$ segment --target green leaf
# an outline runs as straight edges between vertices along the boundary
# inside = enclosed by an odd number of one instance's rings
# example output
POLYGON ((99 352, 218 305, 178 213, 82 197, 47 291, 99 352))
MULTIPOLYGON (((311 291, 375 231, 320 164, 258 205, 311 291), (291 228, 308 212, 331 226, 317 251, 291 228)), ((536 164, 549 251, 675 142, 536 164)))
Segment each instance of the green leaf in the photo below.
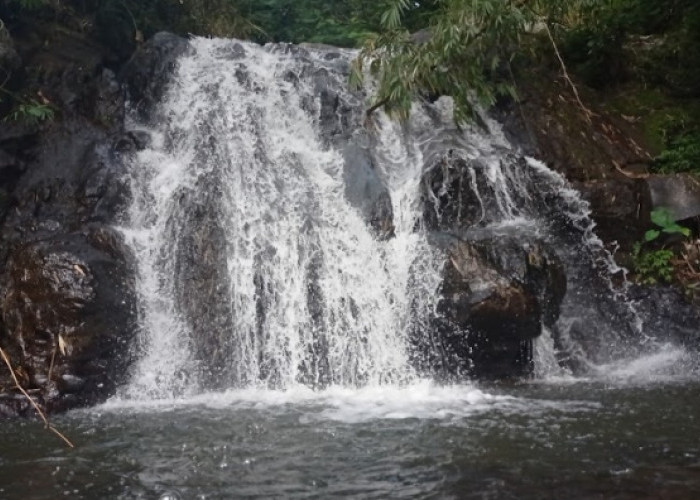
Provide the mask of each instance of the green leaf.
POLYGON ((651 211, 650 216, 653 223, 660 227, 665 228, 669 226, 674 224, 675 222, 671 213, 670 210, 664 207, 660 207, 651 211))
POLYGON ((644 238, 647 243, 656 239, 661 235, 660 231, 656 230, 650 230, 645 233, 644 238))

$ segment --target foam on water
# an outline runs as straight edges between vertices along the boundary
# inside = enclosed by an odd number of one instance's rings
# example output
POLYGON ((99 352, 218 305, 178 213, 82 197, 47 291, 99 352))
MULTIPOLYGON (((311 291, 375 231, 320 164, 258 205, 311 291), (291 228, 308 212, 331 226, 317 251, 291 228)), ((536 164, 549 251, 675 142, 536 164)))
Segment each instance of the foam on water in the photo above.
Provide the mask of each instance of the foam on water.
POLYGON ((438 385, 428 380, 419 380, 404 386, 366 386, 359 388, 335 386, 322 390, 316 390, 300 385, 285 390, 255 389, 233 389, 221 392, 209 392, 187 397, 148 400, 126 399, 113 399, 102 405, 85 411, 96 414, 111 413, 125 414, 186 412, 189 408, 199 411, 203 408, 215 411, 236 412, 243 411, 270 412, 276 415, 283 415, 288 412, 294 413, 302 424, 324 421, 331 421, 352 424, 378 420, 402 420, 409 419, 454 421, 491 413, 522 413, 535 414, 552 411, 594 411, 600 408, 599 403, 587 401, 555 401, 495 394, 471 384, 438 385))
POLYGON ((619 384, 644 384, 658 382, 664 382, 676 380, 682 380, 694 375, 696 360, 685 348, 670 344, 665 344, 660 346, 655 350, 640 356, 619 359, 607 364, 595 366, 596 377, 619 384))

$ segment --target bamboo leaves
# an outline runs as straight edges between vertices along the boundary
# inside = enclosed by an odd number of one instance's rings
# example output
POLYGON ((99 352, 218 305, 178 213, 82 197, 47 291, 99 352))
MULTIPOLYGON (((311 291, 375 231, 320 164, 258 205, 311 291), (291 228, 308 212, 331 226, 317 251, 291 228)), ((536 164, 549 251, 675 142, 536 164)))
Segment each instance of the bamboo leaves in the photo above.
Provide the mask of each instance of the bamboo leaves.
MULTIPOLYGON (((474 115, 474 103, 493 104, 498 96, 504 94, 513 96, 517 93, 510 83, 498 78, 497 74, 511 59, 515 51, 519 50, 523 33, 530 32, 540 23, 553 19, 571 18, 573 12, 579 14, 600 4, 603 0, 576 0, 563 3, 553 0, 526 0, 514 1, 492 0, 436 0, 432 2, 411 2, 407 0, 393 0, 381 17, 384 32, 365 44, 358 58, 357 69, 367 65, 378 84, 372 110, 381 102, 386 111, 398 117, 407 118, 413 98, 422 96, 449 95, 453 97, 456 122, 469 121, 474 115), (430 13, 427 27, 419 33, 428 33, 427 39, 410 35, 406 21, 409 16, 415 20, 422 9, 430 13)), ((357 86, 361 80, 361 71, 352 75, 353 84, 357 86)))

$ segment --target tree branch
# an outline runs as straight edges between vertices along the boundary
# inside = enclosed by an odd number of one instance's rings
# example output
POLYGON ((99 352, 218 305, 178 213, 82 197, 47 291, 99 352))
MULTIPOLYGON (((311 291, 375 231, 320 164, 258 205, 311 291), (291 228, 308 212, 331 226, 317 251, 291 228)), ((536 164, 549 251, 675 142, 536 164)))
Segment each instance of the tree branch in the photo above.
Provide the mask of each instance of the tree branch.
POLYGON ((46 428, 55 434, 65 442, 70 448, 74 448, 74 444, 59 431, 51 425, 44 413, 39 406, 21 385, 16 375, 9 359, 4 350, 0 346, 0 355, 7 366, 17 389, 27 398, 43 422, 46 428))
POLYGON ((551 31, 547 22, 545 22, 544 26, 555 53, 562 69, 564 78, 569 84, 580 107, 584 113, 585 117, 589 124, 592 124, 591 117, 593 114, 583 103, 579 95, 577 88, 569 76, 566 66, 553 37, 551 31))

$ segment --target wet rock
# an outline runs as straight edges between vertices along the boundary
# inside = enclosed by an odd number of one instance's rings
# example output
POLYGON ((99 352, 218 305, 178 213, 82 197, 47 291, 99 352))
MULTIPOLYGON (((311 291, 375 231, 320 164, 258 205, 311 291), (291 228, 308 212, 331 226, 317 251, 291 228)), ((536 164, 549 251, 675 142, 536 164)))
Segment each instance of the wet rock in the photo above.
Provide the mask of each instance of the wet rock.
POLYGON ((92 114, 98 122, 107 126, 114 126, 118 127, 123 123, 125 106, 124 105, 124 93, 121 85, 117 80, 115 73, 111 70, 104 67, 95 82, 94 106, 91 106, 92 110, 92 114))
POLYGON ((314 106, 319 108, 314 113, 318 115, 320 133, 326 144, 340 146, 350 139, 350 133, 359 120, 362 111, 346 100, 346 95, 339 93, 338 89, 332 80, 338 76, 333 75, 325 68, 312 70, 311 79, 318 99, 314 106))
POLYGON ((234 357, 234 347, 231 342, 232 318, 230 287, 227 266, 228 249, 222 223, 219 218, 221 198, 221 189, 213 179, 201 178, 192 190, 182 194, 179 205, 181 212, 172 218, 173 224, 177 221, 177 229, 174 225, 172 231, 179 231, 179 235, 173 235, 172 239, 179 242, 174 263, 175 283, 175 295, 178 308, 189 327, 195 360, 203 368, 199 378, 206 389, 223 389, 239 382, 233 376, 237 363, 234 357))
POLYGON ((21 67, 22 63, 21 58, 15 49, 14 44, 6 29, 2 29, 0 32, 0 67, 4 72, 5 75, 3 79, 10 75, 21 67))
POLYGON ((112 253, 91 245, 89 232, 57 235, 43 240, 19 245, 12 251, 0 279, 0 313, 4 329, 0 342, 8 352, 25 388, 34 390, 49 412, 103 401, 126 377, 131 360, 131 345, 135 332, 134 272, 118 233, 107 234, 103 227, 97 240, 108 238, 112 253))
POLYGON ((429 230, 445 231, 458 234, 474 227, 481 227, 513 217, 511 205, 517 205, 520 213, 544 211, 548 209, 544 197, 546 193, 532 188, 537 184, 537 180, 524 158, 505 152, 499 158, 467 159, 454 156, 451 151, 444 154, 423 174, 421 188, 424 224, 429 230), (510 200, 502 194, 507 190, 510 200), (498 162, 491 165, 487 162, 498 162))
POLYGON ((526 154, 540 159, 575 185, 591 203, 591 216, 598 224, 597 232, 606 245, 616 240, 625 251, 630 248, 645 223, 645 209, 648 209, 649 191, 642 180, 633 177, 644 175, 651 161, 651 155, 645 149, 637 125, 624 115, 610 112, 609 106, 600 106, 601 96, 582 85, 577 85, 582 100, 593 112, 592 116, 587 116, 573 97, 568 83, 556 75, 528 73, 518 84, 519 101, 503 100, 490 111, 502 124, 505 135, 526 154))
POLYGON ((623 251, 631 251, 633 245, 642 238, 644 232, 649 226, 648 215, 651 203, 649 190, 643 179, 618 178, 593 180, 574 184, 575 188, 580 191, 584 199, 589 202, 593 217, 596 224, 596 234, 605 242, 617 242, 623 251))
POLYGON ((217 49, 217 54, 226 56, 228 58, 234 60, 243 59, 246 55, 246 51, 243 45, 239 43, 224 46, 217 49))
POLYGON ((114 143, 113 147, 114 151, 120 154, 132 154, 138 151, 142 151, 150 146, 152 141, 151 135, 147 131, 133 130, 134 131, 129 131, 121 135, 114 143))
POLYGON ((650 335, 658 335, 661 341, 671 340, 685 346, 695 352, 700 351, 700 332, 697 327, 700 323, 700 312, 697 306, 689 302, 677 288, 669 286, 650 286, 633 285, 630 290, 630 297, 636 304, 636 309, 644 322, 646 333, 650 335))
POLYGON ((187 39, 165 32, 161 32, 156 34, 137 50, 121 72, 121 79, 125 82, 130 99, 144 119, 148 118, 148 112, 160 99, 166 91, 168 78, 176 68, 177 58, 192 49, 187 39))
POLYGON ((700 215, 700 177, 690 174, 677 174, 673 175, 653 175, 649 176, 645 179, 650 193, 652 208, 664 207, 669 209, 674 216, 676 220, 683 220, 700 215))
POLYGON ((484 234, 469 240, 443 236, 434 237, 435 242, 444 249, 446 256, 443 279, 437 311, 439 315, 431 341, 443 358, 450 358, 436 363, 434 357, 428 356, 431 365, 443 366, 443 375, 455 376, 503 377, 524 375, 531 370, 531 340, 540 335, 542 326, 553 326, 559 316, 560 306, 566 291, 566 278, 563 267, 558 259, 542 242, 535 239, 521 241, 520 237, 501 234, 484 234))
POLYGON ((359 210, 364 219, 373 230, 378 239, 384 240, 392 237, 394 233, 393 216, 393 210, 389 193, 382 181, 374 165, 369 148, 361 146, 360 140, 356 140, 347 144, 343 152, 345 160, 343 174, 345 189, 345 195, 348 201, 359 210))
POLYGON ((483 206, 483 198, 477 196, 478 188, 477 176, 470 175, 469 169, 479 170, 481 167, 478 162, 461 159, 443 159, 424 174, 422 182, 424 215, 423 219, 426 226, 429 230, 450 231, 460 231, 482 223, 488 212, 487 207, 483 206))

